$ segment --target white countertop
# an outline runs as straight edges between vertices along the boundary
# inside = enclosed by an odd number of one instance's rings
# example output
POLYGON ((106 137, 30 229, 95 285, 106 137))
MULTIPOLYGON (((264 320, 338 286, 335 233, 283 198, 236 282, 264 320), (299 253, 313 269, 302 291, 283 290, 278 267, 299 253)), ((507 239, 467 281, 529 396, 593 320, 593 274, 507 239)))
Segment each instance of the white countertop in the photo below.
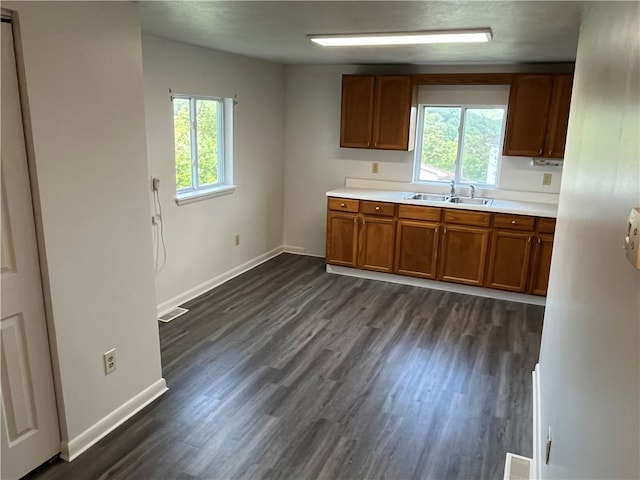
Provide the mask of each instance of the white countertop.
POLYGON ((415 192, 407 191, 400 191, 380 190, 349 187, 343 187, 326 192, 327 197, 336 197, 354 199, 396 203, 400 204, 417 205, 480 211, 536 216, 541 217, 557 218, 557 205, 550 203, 529 202, 498 199, 493 199, 492 205, 468 205, 444 202, 436 202, 421 200, 406 199, 406 197, 415 192))

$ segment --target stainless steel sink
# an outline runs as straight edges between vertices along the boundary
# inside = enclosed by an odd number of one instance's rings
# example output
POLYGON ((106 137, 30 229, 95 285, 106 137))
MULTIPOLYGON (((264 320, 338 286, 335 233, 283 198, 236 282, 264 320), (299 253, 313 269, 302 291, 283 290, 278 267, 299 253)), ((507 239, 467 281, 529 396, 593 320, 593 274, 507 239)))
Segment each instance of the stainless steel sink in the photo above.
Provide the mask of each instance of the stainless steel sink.
POLYGON ((405 199, 420 200, 435 202, 446 202, 451 198, 447 195, 436 194, 420 193, 412 193, 405 197, 405 199))
POLYGON ((447 201, 450 203, 466 204, 473 205, 490 205, 494 199, 481 198, 477 198, 465 197, 455 196, 457 197, 450 197, 447 201))

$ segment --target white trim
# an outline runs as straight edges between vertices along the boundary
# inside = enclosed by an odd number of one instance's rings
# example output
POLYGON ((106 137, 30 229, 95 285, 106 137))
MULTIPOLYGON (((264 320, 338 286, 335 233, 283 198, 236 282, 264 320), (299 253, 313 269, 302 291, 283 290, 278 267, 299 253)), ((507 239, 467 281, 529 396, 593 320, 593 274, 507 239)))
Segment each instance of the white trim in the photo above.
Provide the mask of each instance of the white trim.
POLYGON ((168 390, 165 379, 162 378, 126 402, 76 437, 69 441, 61 443, 61 458, 67 461, 72 461, 85 451, 162 395, 168 390))
POLYGON ((541 469, 542 461, 540 448, 542 444, 541 431, 542 433, 541 422, 541 406, 540 383, 540 366, 539 362, 532 373, 533 397, 533 455, 530 475, 530 479, 541 479, 541 469))
POLYGON ((487 288, 444 282, 418 278, 392 274, 364 270, 327 264, 326 271, 330 273, 382 281, 419 287, 478 296, 522 303, 545 306, 546 302, 546 298, 537 296, 491 289, 487 288))
POLYGON ((223 186, 218 186, 207 189, 194 190, 186 192, 178 193, 175 200, 177 205, 184 205, 200 201, 233 193, 237 189, 236 185, 221 185, 223 186))
POLYGON ((324 258, 324 255, 310 253, 306 251, 307 250, 303 247, 288 245, 283 245, 283 252, 298 255, 308 256, 315 257, 324 258))
POLYGON ((214 288, 239 275, 275 257, 283 252, 283 247, 280 246, 250 260, 188 290, 158 305, 158 315, 159 317, 188 301, 214 288))

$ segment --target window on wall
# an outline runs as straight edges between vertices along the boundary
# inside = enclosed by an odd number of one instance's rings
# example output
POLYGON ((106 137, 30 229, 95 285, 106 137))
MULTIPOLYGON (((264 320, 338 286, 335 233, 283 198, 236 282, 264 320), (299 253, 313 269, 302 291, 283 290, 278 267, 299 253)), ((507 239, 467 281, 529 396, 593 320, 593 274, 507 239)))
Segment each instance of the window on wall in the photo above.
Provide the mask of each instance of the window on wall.
POLYGON ((453 179, 456 183, 492 186, 497 185, 500 166, 502 140, 504 132, 506 106, 420 105, 419 127, 416 141, 414 173, 414 181, 429 182, 443 182, 450 183, 453 179))
POLYGON ((228 193, 234 190, 232 171, 232 115, 233 99, 176 95, 172 98, 173 106, 175 163, 177 202, 180 204, 228 193))

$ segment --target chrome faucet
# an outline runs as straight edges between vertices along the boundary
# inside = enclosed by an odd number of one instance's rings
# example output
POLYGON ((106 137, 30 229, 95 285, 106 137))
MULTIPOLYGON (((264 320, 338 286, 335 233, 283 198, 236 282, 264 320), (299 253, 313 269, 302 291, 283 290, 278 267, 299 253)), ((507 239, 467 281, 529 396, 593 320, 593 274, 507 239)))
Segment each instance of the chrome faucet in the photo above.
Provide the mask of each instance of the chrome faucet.
POLYGON ((469 187, 470 191, 470 197, 472 200, 475 196, 475 186, 471 184, 469 187))
POLYGON ((452 196, 456 196, 455 186, 455 182, 453 179, 451 182, 450 195, 452 196))

